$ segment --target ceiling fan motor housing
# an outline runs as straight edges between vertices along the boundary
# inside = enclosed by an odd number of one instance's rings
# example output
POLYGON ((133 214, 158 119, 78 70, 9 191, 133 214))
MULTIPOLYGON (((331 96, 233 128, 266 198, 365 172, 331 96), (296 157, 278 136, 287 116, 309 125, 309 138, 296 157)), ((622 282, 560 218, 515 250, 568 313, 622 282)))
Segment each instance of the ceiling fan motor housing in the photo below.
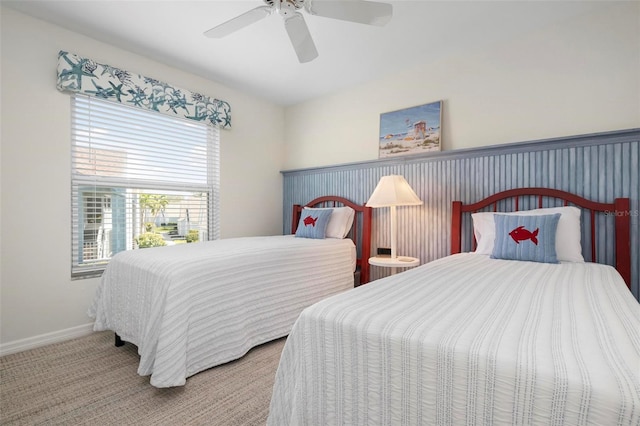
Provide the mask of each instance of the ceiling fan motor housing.
POLYGON ((263 0, 267 5, 276 9, 281 16, 286 17, 296 12, 297 10, 302 8, 304 4, 304 0, 263 0))

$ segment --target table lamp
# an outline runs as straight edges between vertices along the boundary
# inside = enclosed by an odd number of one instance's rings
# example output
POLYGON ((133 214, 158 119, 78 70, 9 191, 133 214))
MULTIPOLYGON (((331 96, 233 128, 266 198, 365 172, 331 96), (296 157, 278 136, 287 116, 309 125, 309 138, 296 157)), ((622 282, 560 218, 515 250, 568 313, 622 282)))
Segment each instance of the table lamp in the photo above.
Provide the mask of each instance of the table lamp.
POLYGON ((366 202, 366 206, 374 208, 386 207, 390 207, 391 227, 391 259, 397 258, 396 247, 396 222, 397 218, 396 211, 396 206, 420 205, 424 204, 415 193, 402 175, 389 175, 382 177, 368 201, 366 202))

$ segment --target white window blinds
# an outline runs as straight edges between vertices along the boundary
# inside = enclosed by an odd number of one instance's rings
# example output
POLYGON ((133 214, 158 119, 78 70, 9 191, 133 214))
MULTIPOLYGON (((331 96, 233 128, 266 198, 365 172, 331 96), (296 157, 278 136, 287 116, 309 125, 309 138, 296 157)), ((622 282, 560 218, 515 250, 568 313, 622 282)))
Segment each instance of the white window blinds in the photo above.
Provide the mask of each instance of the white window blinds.
POLYGON ((99 275, 112 256, 121 251, 196 242, 218 238, 219 160, 219 136, 217 128, 203 123, 180 119, 83 95, 73 95, 72 103, 72 277, 99 275))

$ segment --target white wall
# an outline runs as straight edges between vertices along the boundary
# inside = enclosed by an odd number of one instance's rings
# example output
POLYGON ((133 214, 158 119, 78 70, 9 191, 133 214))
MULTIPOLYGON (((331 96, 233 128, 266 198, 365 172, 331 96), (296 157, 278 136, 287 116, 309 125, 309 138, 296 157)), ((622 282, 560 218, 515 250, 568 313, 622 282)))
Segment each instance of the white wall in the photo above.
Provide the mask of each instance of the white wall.
POLYGON ((293 169, 378 159, 379 114, 443 99, 443 150, 449 150, 640 127, 640 2, 613 2, 596 12, 485 49, 449 58, 328 96, 291 107, 286 109, 285 134, 287 159, 284 168, 293 169))
POLYGON ((70 97, 55 90, 57 51, 65 50, 108 64, 228 101, 232 108, 232 131, 221 131, 221 237, 279 234, 282 228, 282 185, 284 113, 282 108, 207 80, 96 41, 5 8, 1 8, 1 109, 1 185, 0 342, 4 348, 26 346, 48 334, 86 331, 91 320, 86 314, 97 285, 98 279, 70 281, 70 97), (260 205, 260 214, 256 214, 255 205, 260 205))

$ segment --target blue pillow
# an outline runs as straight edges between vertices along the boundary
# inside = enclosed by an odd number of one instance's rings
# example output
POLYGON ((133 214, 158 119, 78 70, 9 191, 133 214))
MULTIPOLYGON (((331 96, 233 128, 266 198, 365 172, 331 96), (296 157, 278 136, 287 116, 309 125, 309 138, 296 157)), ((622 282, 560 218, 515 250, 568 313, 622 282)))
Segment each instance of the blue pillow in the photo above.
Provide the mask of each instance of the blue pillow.
POLYGON ((512 215, 494 215, 496 234, 494 246, 491 258, 498 259, 518 260, 548 263, 558 263, 555 246, 556 238, 556 232, 561 213, 549 215, 522 216, 512 215))
POLYGON ((327 210, 315 209, 313 210, 303 210, 299 221, 295 236, 297 237, 319 239, 324 239, 327 226, 333 210, 327 210))

